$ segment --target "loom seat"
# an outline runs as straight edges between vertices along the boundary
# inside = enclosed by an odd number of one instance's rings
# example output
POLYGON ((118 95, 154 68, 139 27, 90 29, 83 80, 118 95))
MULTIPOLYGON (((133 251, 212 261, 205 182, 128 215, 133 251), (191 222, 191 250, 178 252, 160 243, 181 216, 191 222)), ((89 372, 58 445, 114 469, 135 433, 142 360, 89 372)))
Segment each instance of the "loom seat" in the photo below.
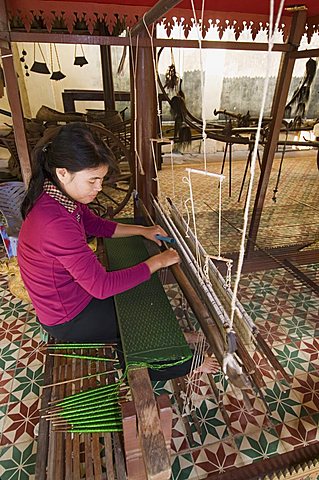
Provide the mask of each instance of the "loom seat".
MULTIPOLYGON (((124 449, 123 453, 121 436, 118 432, 108 433, 87 433, 75 434, 53 431, 52 422, 48 422, 43 415, 40 421, 36 470, 36 480, 61 480, 67 478, 101 480, 114 478, 136 480, 150 479, 167 480, 171 477, 170 447, 172 423, 172 412, 169 397, 164 395, 155 399, 147 368, 143 362, 152 363, 152 349, 161 352, 155 355, 156 361, 161 360, 187 358, 190 351, 182 334, 160 281, 156 274, 150 281, 115 297, 116 309, 119 321, 125 359, 127 365, 134 364, 134 368, 128 368, 127 377, 133 401, 126 402, 121 405, 123 427, 124 449), (165 322, 171 323, 171 330, 166 332, 165 322), (144 336, 144 346, 141 337, 143 331, 150 334, 144 336), (144 323, 141 329, 140 323, 143 317, 144 323)), ((105 242, 109 268, 116 269, 138 263, 148 256, 141 237, 131 237, 127 239, 113 239, 105 242)), ((48 385, 85 375, 90 367, 83 360, 47 355, 44 384, 48 385)), ((64 383, 43 389, 41 410, 46 411, 50 402, 63 398, 80 389, 96 388, 97 384, 96 376, 78 383, 64 383)), ((109 356, 115 354, 105 347, 99 354, 109 356)), ((101 243, 99 243, 97 255, 101 257, 101 243)))

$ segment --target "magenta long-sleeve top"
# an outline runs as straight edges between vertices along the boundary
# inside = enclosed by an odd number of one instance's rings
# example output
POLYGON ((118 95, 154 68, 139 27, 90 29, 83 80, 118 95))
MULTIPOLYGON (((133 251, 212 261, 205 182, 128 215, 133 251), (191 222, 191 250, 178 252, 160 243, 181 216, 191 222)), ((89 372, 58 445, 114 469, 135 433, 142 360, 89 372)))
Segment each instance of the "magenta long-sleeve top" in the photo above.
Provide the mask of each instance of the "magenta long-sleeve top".
POLYGON ((78 203, 75 210, 71 213, 62 205, 48 194, 44 192, 37 201, 23 223, 18 240, 18 262, 20 267, 22 278, 28 291, 40 322, 50 326, 64 323, 72 319, 86 307, 93 297, 103 299, 130 289, 150 278, 150 270, 144 262, 132 267, 108 273, 88 246, 86 236, 112 237, 116 228, 116 222, 103 219, 97 216, 85 205, 78 203))

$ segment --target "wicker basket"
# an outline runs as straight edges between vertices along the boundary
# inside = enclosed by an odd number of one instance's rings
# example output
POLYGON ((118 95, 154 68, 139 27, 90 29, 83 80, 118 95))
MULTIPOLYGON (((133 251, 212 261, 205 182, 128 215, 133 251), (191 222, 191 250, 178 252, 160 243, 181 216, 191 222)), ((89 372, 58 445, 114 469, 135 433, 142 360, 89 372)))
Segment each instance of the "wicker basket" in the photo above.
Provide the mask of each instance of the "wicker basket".
POLYGON ((17 242, 19 232, 21 227, 22 219, 20 209, 23 198, 25 194, 25 186, 23 182, 8 182, 6 183, 0 184, 0 212, 3 219, 3 223, 0 219, 1 227, 0 232, 9 258, 16 256, 17 242))

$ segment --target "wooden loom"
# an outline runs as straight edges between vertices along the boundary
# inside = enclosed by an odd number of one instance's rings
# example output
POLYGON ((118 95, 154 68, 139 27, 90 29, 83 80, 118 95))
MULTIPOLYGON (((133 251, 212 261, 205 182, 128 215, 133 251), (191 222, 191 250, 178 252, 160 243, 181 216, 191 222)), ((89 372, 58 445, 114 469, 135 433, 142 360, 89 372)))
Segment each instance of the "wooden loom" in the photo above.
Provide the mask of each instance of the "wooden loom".
MULTIPOLYGON (((36 480, 61 480, 65 478, 85 479, 125 478, 136 479, 169 479, 171 475, 169 448, 171 442, 172 412, 168 396, 162 396, 155 400, 147 368, 140 362, 152 362, 152 352, 147 351, 141 357, 141 348, 145 350, 141 341, 140 316, 142 299, 149 310, 154 310, 159 316, 151 333, 155 340, 156 360, 178 360, 189 357, 190 351, 172 313, 170 305, 165 293, 158 290, 159 280, 155 274, 150 281, 118 296, 117 313, 122 318, 121 329, 128 341, 122 341, 127 364, 136 364, 135 368, 129 368, 127 377, 133 401, 121 403, 123 422, 126 463, 126 470, 124 460, 120 453, 121 441, 117 432, 74 433, 57 429, 53 422, 48 423, 44 417, 40 420, 39 443, 36 470, 36 480), (133 342, 139 348, 132 348, 132 338, 136 333, 133 342), (115 469, 113 465, 112 444, 113 442, 115 469), (135 319, 135 327, 129 331, 135 319), (124 308, 120 297, 124 298, 124 308), (171 328, 162 328, 168 324, 171 328)), ((47 386, 53 382, 52 388, 45 388, 42 400, 42 408, 46 412, 49 405, 64 397, 86 389, 96 388, 106 383, 106 377, 99 361, 94 367, 83 360, 49 355, 46 366, 45 382, 47 386), (73 379, 84 376, 80 384, 73 379)), ((118 239, 110 241, 107 246, 109 263, 112 269, 135 264, 145 259, 145 249, 140 249, 142 240, 136 236, 129 239, 118 239), (127 258, 122 258, 117 254, 121 252, 135 251, 135 255, 127 262, 127 258), (118 242, 126 244, 120 246, 118 242)), ((110 357, 110 352, 101 345, 96 352, 101 357, 110 357)), ((146 325, 153 317, 144 310, 146 325)), ((47 418, 58 422, 54 410, 47 418)), ((107 377, 109 382, 115 379, 111 372, 107 377)), ((87 353, 84 347, 80 354, 87 353)), ((143 329, 147 328, 144 323, 143 329)))
MULTIPOLYGON (((46 420, 46 434, 40 429, 40 450, 38 454, 37 480, 72 478, 102 479, 115 477, 112 454, 110 450, 113 438, 114 459, 116 472, 118 478, 141 479, 169 479, 171 474, 169 447, 171 439, 172 413, 168 397, 155 399, 146 366, 139 365, 128 370, 128 378, 133 400, 122 404, 126 467, 125 471, 124 460, 120 453, 120 438, 118 433, 84 433, 79 436, 64 432, 50 432, 46 420), (48 463, 44 462, 45 454, 41 453, 45 443, 43 438, 48 436, 48 463), (64 476, 70 471, 72 476, 64 476), (105 451, 104 457, 99 453, 105 451)), ((218 323, 215 313, 202 301, 202 297, 195 290, 191 275, 185 273, 180 266, 176 265, 171 268, 174 275, 198 320, 210 346, 221 366, 226 348, 225 333, 218 323)), ((158 290, 153 299, 154 287, 151 281, 140 286, 141 293, 138 287, 122 294, 117 299, 124 298, 124 307, 119 300, 116 305, 118 315, 123 321, 120 325, 122 335, 130 340, 130 330, 132 319, 137 319, 138 329, 141 310, 141 297, 145 301, 146 296, 151 296, 151 304, 148 304, 148 310, 157 296, 158 290), (148 287, 149 293, 145 294, 144 286, 148 287)), ((239 335, 237 339, 237 351, 244 365, 244 375, 239 375, 231 371, 227 372, 231 382, 243 391, 245 404, 249 407, 249 399, 246 392, 256 389, 263 399, 262 390, 265 386, 239 335)), ((118 256, 120 252, 127 252, 128 241, 131 245, 131 251, 140 252, 141 239, 134 237, 129 239, 114 239, 107 241, 107 247, 110 269, 118 269, 144 260, 145 252, 129 260, 118 256)), ((56 356, 53 362, 54 383, 62 379, 72 378, 88 373, 88 366, 56 356)), ((150 361, 149 352, 142 358, 131 350, 130 341, 123 345, 127 362, 131 364, 150 361)), ((68 383, 54 386, 50 395, 45 392, 47 402, 72 393, 68 383)), ((175 359, 187 356, 184 341, 177 334, 177 342, 182 353, 176 355, 175 359)), ((96 377, 83 381, 82 389, 92 388, 97 386, 96 377)), ((290 381, 285 371, 269 355, 269 361, 290 381)), ((163 348, 172 340, 167 337, 154 349, 163 348)), ((139 206, 146 219, 150 217, 143 204, 139 201, 139 206)), ((136 329, 135 334, 137 343, 143 335, 143 330, 136 329)), ((166 297, 164 322, 171 314, 166 308, 168 301, 166 297)), ((183 222, 175 211, 176 224, 183 222)), ((219 296, 228 296, 227 292, 220 292, 216 286, 219 296)), ((161 311, 163 307, 155 306, 155 311, 161 311)), ((152 335, 157 340, 158 335, 155 331, 152 335)), ((154 202, 157 211, 161 208, 154 202)), ((245 315, 242 311, 239 319, 245 315)), ((161 358, 167 360, 170 355, 161 358)), ((165 230, 168 225, 164 223, 165 230)))

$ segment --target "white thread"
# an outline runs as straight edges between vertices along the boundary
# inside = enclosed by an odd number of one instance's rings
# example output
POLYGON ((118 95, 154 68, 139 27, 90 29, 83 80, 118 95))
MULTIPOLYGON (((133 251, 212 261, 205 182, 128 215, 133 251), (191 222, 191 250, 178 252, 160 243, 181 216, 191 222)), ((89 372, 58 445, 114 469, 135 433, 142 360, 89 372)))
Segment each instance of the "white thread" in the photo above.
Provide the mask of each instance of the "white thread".
POLYGON ((246 200, 246 203, 244 213, 244 219, 241 242, 238 261, 237 271, 234 286, 231 305, 230 328, 231 330, 233 324, 237 295, 245 251, 245 244, 250 204, 257 160, 257 155, 260 136, 261 132, 262 124, 266 101, 266 97, 270 78, 270 56, 274 41, 274 35, 279 23, 284 3, 284 0, 281 1, 274 29, 272 28, 273 24, 274 0, 270 0, 270 11, 269 36, 267 62, 266 74, 264 82, 262 102, 258 122, 250 168, 250 178, 246 200))
POLYGON ((204 165, 204 169, 207 170, 206 140, 207 137, 206 130, 205 103, 204 102, 204 73, 203 69, 202 46, 202 39, 203 35, 202 35, 204 15, 204 8, 205 0, 202 1, 201 16, 200 20, 201 24, 201 30, 199 27, 198 23, 194 4, 194 0, 191 0, 192 9, 194 17, 194 21, 196 26, 199 48, 200 70, 201 85, 202 117, 202 129, 203 147, 204 165))

